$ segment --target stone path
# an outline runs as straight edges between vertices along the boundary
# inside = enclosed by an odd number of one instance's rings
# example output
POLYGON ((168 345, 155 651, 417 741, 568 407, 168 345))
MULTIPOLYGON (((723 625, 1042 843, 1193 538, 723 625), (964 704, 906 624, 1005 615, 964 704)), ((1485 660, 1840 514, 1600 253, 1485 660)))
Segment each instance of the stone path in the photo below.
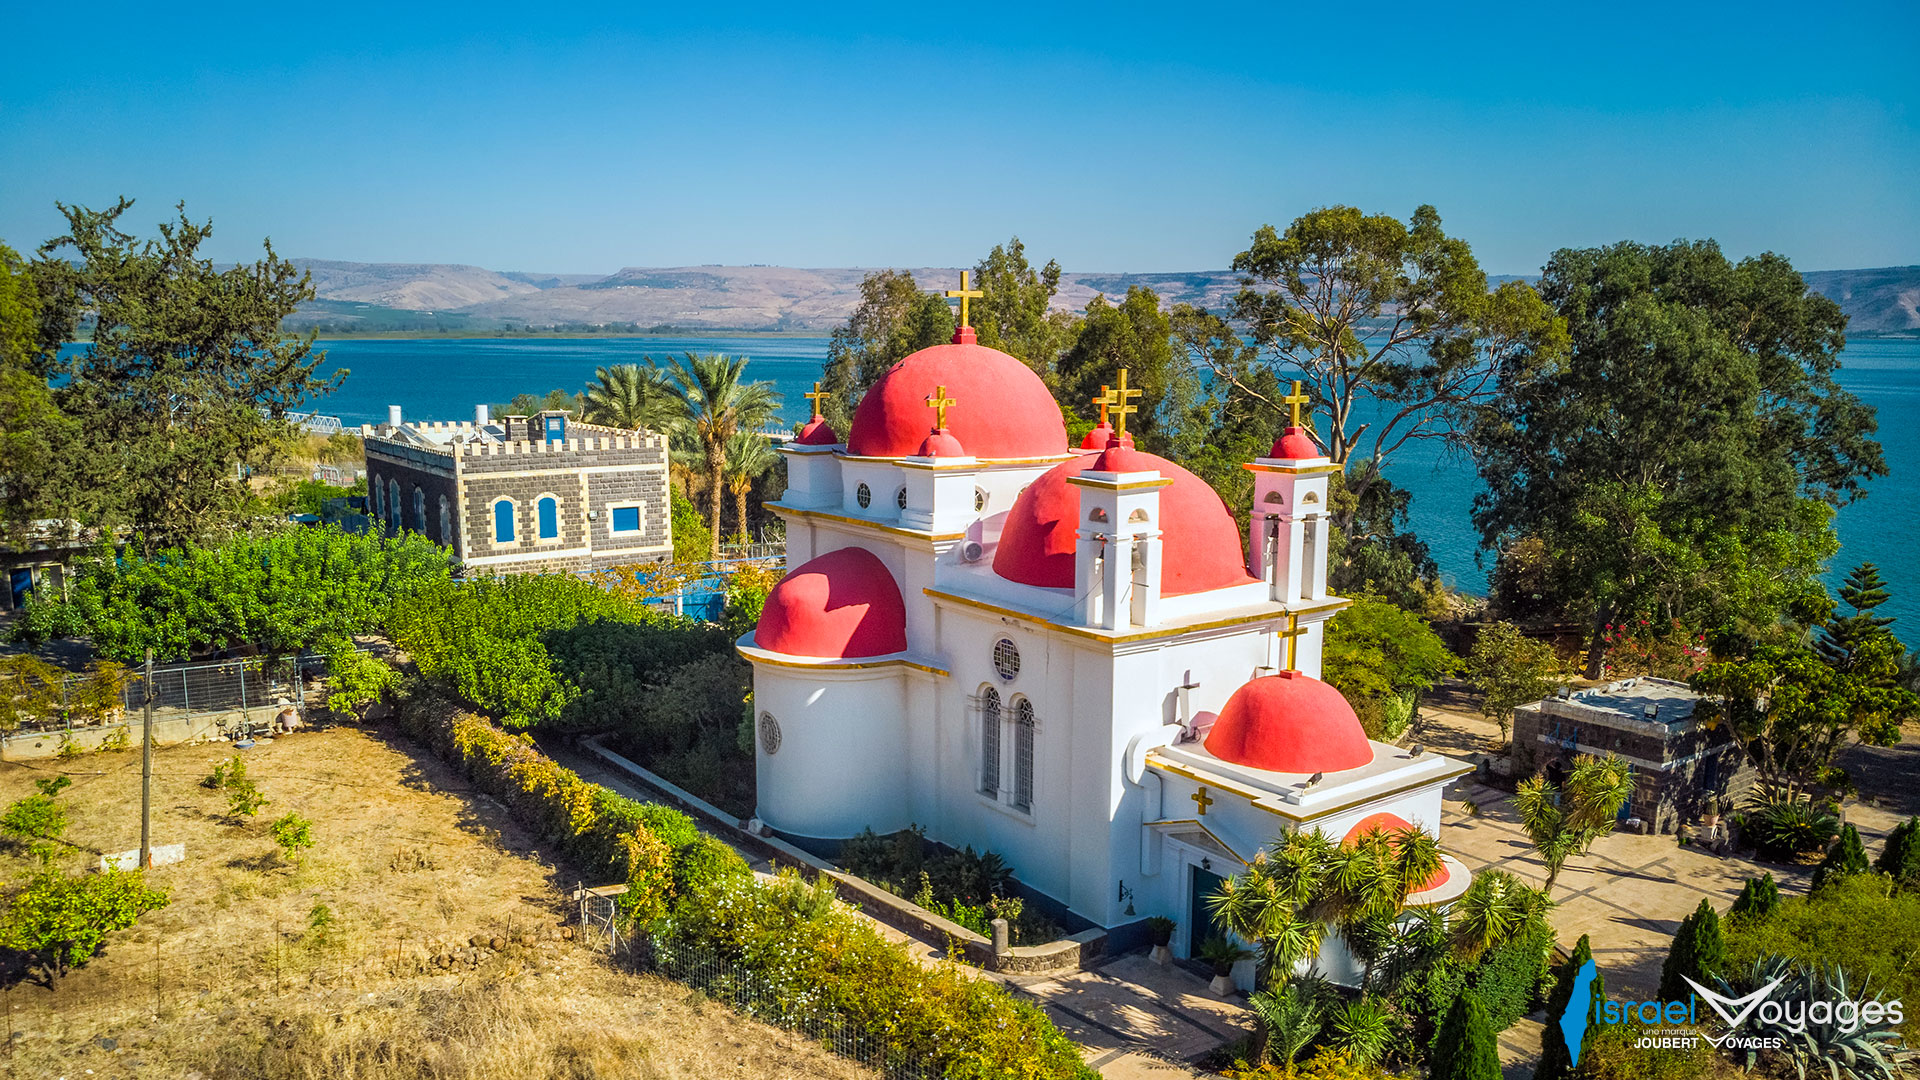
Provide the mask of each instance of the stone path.
MULTIPOLYGON (((1215 1076, 1191 1066, 1192 1060, 1251 1032, 1251 1024, 1241 994, 1224 999, 1208 991, 1208 979, 1176 964, 1161 967, 1139 952, 1109 958, 1089 969, 1053 976, 1016 976, 962 969, 1004 983, 1017 994, 1032 998, 1067 1036, 1080 1045, 1083 1055, 1105 1080, 1135 1080, 1215 1076)), ((562 764, 590 780, 638 801, 658 801, 618 772, 598 760, 557 745, 543 748, 562 764)), ((917 939, 892 926, 870 918, 872 926, 888 941, 904 944, 918 961, 930 966, 944 959, 943 945, 917 939)), ((772 869, 758 854, 740 852, 759 874, 772 869)))

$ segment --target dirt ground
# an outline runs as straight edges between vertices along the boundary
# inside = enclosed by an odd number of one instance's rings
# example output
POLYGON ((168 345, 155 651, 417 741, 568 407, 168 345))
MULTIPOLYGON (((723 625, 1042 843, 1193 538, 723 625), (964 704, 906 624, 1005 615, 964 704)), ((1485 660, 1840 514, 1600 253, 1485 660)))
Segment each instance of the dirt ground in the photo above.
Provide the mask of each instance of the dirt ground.
MULTIPOLYGON (((26 1077, 354 1077, 513 1080, 553 1077, 863 1077, 873 1075, 793 1036, 744 1019, 669 981, 618 972, 584 942, 564 938, 574 877, 512 823, 497 802, 469 790, 463 778, 395 732, 338 727, 296 734, 243 751, 249 774, 271 801, 256 818, 237 825, 227 817, 227 797, 199 783, 234 750, 217 742, 155 752, 153 843, 186 845, 186 861, 151 871, 149 883, 169 891, 172 903, 111 938, 104 953, 48 988, 23 982, 4 994, 5 1021, 13 1035, 0 1075, 26 1077), (281 858, 268 823, 292 810, 312 820, 315 847, 293 863, 281 858)), ((0 803, 33 793, 32 779, 65 772, 73 784, 58 797, 72 819, 64 861, 70 869, 98 865, 99 854, 137 848, 140 835, 141 757, 137 750, 0 768, 0 803)), ((9 878, 28 869, 29 857, 17 850, 0 856, 9 878)))

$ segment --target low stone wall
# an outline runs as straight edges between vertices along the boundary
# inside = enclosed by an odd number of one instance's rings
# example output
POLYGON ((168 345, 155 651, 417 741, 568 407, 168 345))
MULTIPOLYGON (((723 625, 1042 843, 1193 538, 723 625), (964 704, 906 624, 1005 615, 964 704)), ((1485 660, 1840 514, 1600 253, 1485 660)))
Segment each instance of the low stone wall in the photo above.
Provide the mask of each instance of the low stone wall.
POLYGON ((968 962, 991 971, 1013 974, 1051 974, 1079 970, 1106 954, 1108 931, 1096 927, 1053 942, 1035 946, 1013 946, 997 954, 991 940, 831 864, 779 838, 754 834, 743 828, 745 823, 589 738, 581 743, 587 751, 632 778, 636 783, 706 823, 732 845, 755 853, 777 865, 791 866, 830 876, 840 897, 881 922, 923 940, 956 942, 968 962))
MULTIPOLYGON (((131 722, 82 727, 64 731, 18 732, 0 739, 0 760, 12 761, 48 758, 58 755, 64 743, 70 742, 75 750, 86 753, 100 750, 103 744, 124 734, 129 749, 138 749, 142 739, 142 723, 137 719, 131 722)), ((157 747, 208 739, 218 734, 219 714, 209 714, 156 718, 154 725, 154 740, 157 747)))

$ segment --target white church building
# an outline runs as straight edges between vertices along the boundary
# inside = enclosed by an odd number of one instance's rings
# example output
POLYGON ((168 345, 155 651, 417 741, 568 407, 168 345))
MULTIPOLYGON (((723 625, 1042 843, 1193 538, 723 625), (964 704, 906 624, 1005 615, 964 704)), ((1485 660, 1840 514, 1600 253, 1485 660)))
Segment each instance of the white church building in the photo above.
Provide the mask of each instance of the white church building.
MULTIPOLYGON (((1469 767, 1448 757, 1370 741, 1343 696, 1318 678, 1325 622, 1349 602, 1326 591, 1328 481, 1335 468, 1297 425, 1253 463, 1254 503, 1246 535, 1209 485, 1170 461, 1136 449, 1124 433, 1130 390, 1107 394, 1116 415, 1073 448, 1054 397, 1025 363, 979 344, 964 319, 952 342, 918 351, 892 367, 861 399, 844 441, 817 416, 785 450, 790 487, 773 509, 786 521, 788 572, 737 649, 753 664, 759 820, 787 840, 824 849, 869 827, 880 834, 918 824, 933 841, 1001 853, 1022 883, 1098 926, 1119 929, 1157 914, 1175 919, 1174 953, 1188 957, 1213 932, 1203 897, 1283 832, 1312 827, 1341 839, 1377 826, 1440 830, 1443 787, 1469 767)), ((1471 875, 1452 857, 1410 904, 1446 903, 1463 892, 1471 875)), ((1321 956, 1322 971, 1351 982, 1350 960, 1332 939, 1321 956)))

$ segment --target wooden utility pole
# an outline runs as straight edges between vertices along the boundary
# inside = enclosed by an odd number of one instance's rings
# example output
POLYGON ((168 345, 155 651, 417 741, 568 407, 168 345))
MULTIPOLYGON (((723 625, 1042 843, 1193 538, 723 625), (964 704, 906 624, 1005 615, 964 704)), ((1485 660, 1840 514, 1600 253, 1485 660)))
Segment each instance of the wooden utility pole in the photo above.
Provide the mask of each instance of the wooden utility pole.
POLYGON ((147 648, 145 658, 144 697, 142 822, 139 867, 146 870, 153 866, 150 841, 153 734, 153 649, 147 648))

